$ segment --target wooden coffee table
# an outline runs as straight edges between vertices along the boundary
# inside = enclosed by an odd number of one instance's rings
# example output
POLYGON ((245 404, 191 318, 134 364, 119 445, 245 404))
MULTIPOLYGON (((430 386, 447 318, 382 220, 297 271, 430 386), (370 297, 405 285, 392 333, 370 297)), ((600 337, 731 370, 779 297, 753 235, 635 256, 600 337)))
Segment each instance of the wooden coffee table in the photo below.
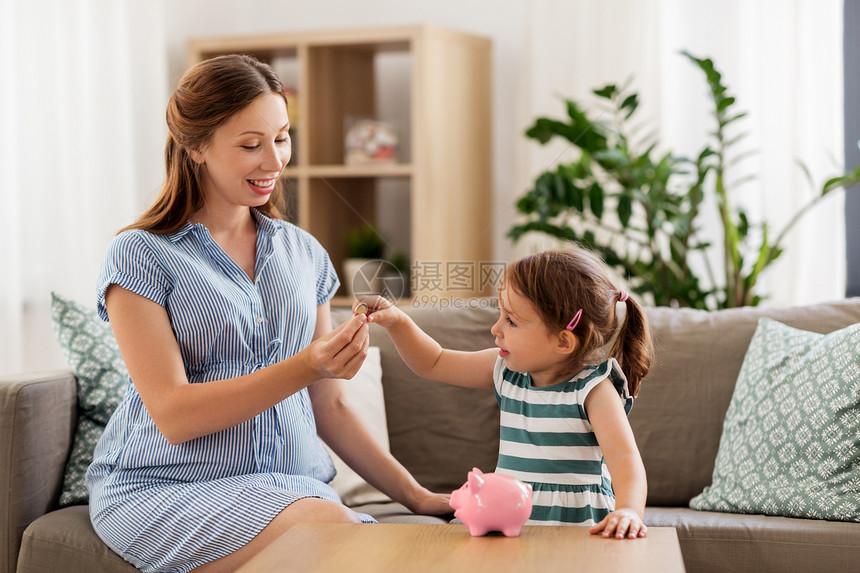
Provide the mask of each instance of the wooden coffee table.
POLYGON ((456 573, 554 572, 572 571, 592 573, 607 572, 640 572, 679 573, 685 570, 675 529, 670 527, 650 527, 646 539, 618 540, 588 534, 588 526, 526 526, 519 537, 509 538, 498 535, 471 537, 464 525, 372 524, 301 524, 292 528, 240 569, 236 573, 291 572, 314 573, 411 572, 456 573))

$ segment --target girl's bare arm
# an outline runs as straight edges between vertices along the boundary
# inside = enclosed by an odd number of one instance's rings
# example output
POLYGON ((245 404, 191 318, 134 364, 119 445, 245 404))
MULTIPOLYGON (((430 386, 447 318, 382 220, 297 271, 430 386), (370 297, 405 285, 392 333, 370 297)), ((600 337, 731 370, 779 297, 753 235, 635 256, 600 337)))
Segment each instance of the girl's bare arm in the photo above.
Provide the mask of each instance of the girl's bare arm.
POLYGON ((445 349, 416 325, 413 320, 394 305, 376 309, 371 304, 367 322, 378 324, 386 329, 402 359, 416 374, 424 378, 459 386, 481 388, 492 388, 493 382, 492 375, 498 352, 495 348, 470 352, 445 349))
POLYGON ((609 536, 636 538, 645 536, 647 528, 643 522, 647 493, 647 484, 644 466, 621 401, 611 381, 607 379, 598 384, 589 394, 584 405, 589 419, 609 470, 616 499, 616 509, 593 527, 589 531, 609 536))

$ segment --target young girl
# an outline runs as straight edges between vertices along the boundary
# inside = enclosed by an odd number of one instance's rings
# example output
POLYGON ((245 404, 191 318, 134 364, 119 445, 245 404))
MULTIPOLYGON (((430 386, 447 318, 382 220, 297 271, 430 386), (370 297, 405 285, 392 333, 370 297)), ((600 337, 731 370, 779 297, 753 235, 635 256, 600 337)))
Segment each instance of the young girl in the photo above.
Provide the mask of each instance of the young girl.
POLYGON ((493 388, 501 408, 501 438, 496 472, 510 475, 532 485, 534 492, 530 524, 590 524, 590 532, 621 538, 645 537, 647 529, 643 522, 647 486, 644 468, 626 415, 650 366, 651 342, 647 320, 640 305, 624 291, 613 287, 604 262, 583 249, 574 248, 537 253, 507 266, 499 287, 500 317, 491 330, 498 348, 469 353, 444 349, 416 326, 408 316, 385 300, 371 301, 368 321, 385 327, 404 361, 419 376, 460 386, 493 388), (624 303, 626 312, 619 330, 616 303, 624 303))

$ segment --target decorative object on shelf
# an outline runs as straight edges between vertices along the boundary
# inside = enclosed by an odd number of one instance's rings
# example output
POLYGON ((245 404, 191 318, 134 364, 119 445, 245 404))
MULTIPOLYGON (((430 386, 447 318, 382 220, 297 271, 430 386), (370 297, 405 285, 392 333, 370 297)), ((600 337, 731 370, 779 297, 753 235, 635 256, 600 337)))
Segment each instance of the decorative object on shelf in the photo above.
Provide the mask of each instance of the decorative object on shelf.
POLYGON ((343 275, 342 280, 348 296, 354 298, 358 295, 368 295, 379 294, 381 287, 381 279, 387 262, 383 259, 385 248, 385 241, 373 225, 366 223, 350 230, 346 236, 346 257, 343 264, 343 275))
POLYGON ((346 132, 345 141, 345 165, 385 164, 397 162, 396 150, 397 152, 398 137, 392 126, 388 123, 370 119, 362 118, 351 122, 346 132))
POLYGON ((736 111, 736 103, 711 60, 682 53, 705 74, 713 105, 711 109, 716 125, 711 141, 692 159, 670 151, 658 156, 655 136, 633 143, 637 126, 631 119, 639 104, 638 94, 613 83, 592 92, 607 104, 612 123, 589 117, 578 102, 566 99, 567 119, 561 120, 539 117, 525 135, 543 144, 559 136, 581 151, 578 159, 541 172, 531 189, 518 200, 517 209, 527 218, 507 233, 515 240, 531 230, 580 244, 601 254, 607 263, 628 279, 632 290, 656 306, 679 306, 710 310, 759 304, 764 297, 756 292, 758 277, 783 251, 783 239, 804 213, 831 192, 860 182, 860 167, 826 181, 813 198, 799 209, 781 230, 775 234, 766 221, 755 224, 741 207, 732 204, 726 173, 731 157, 743 158, 744 154, 728 154, 743 137, 727 136, 727 128, 748 114, 736 111), (714 199, 722 225, 722 237, 702 237, 699 215, 705 199, 714 199), (715 242, 724 246, 722 284, 718 283, 705 254, 715 242), (704 261, 706 280, 701 280, 691 262, 696 252, 704 261))

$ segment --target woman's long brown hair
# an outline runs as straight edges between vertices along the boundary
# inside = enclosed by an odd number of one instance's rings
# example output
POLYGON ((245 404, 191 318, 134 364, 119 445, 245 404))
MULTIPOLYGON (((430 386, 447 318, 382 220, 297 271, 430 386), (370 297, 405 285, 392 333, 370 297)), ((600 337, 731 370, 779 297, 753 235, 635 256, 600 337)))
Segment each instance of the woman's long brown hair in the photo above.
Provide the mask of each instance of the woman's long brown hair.
POLYGON ((531 301, 551 334, 563 331, 578 310, 582 308, 582 315, 573 332, 580 344, 564 364, 562 375, 574 374, 587 364, 600 360, 602 349, 616 336, 608 355, 617 359, 628 381, 631 394, 637 395, 641 381, 649 370, 653 352, 652 340, 647 319, 640 304, 630 296, 626 300, 626 310, 624 320, 619 330, 616 306, 622 292, 613 285, 606 265, 599 257, 579 247, 544 251, 516 261, 506 268, 503 287, 510 287, 531 301))
MULTIPOLYGON (((263 95, 275 93, 287 101, 283 86, 270 66, 250 56, 244 55, 226 55, 206 60, 196 65, 185 73, 169 100, 166 113, 168 135, 165 150, 166 176, 159 195, 151 207, 134 223, 124 229, 141 229, 160 234, 169 234, 181 228, 193 213, 203 207, 205 200, 200 178, 199 165, 190 157, 189 150, 203 151, 211 141, 215 130, 232 116, 263 95)), ((270 217, 283 218, 277 207, 282 192, 280 180, 266 204, 257 209, 270 217)))

